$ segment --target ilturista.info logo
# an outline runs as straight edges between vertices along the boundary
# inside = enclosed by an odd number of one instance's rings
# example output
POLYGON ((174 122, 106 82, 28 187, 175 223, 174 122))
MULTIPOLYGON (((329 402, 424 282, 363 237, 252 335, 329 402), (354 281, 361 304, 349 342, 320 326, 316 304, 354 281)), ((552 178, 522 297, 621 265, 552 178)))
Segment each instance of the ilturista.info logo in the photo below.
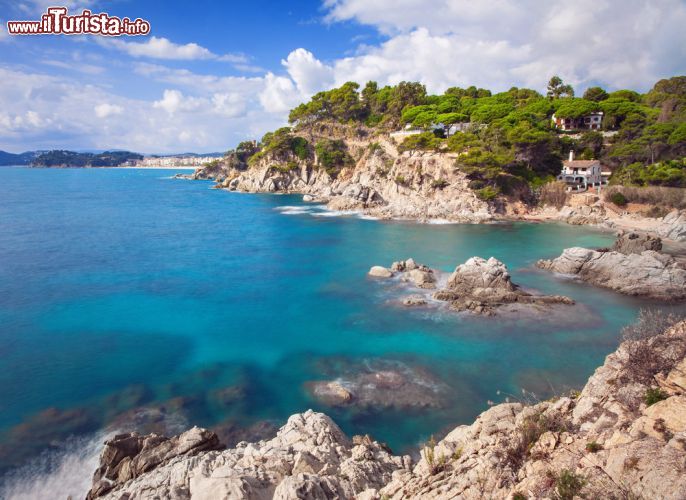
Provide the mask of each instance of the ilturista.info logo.
POLYGON ((7 21, 7 30, 10 35, 79 35, 86 34, 106 36, 118 36, 127 35, 131 36, 146 35, 150 32, 150 22, 139 18, 132 20, 127 17, 121 18, 104 13, 93 14, 90 10, 85 9, 79 14, 69 15, 67 7, 49 7, 39 21, 7 21))

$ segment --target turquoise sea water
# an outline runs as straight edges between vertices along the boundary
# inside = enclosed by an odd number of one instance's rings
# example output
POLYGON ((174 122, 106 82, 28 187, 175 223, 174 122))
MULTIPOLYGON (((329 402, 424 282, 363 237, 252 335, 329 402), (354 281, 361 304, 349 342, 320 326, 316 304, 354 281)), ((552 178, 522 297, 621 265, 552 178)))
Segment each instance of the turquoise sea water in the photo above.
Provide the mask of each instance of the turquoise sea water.
POLYGON ((299 196, 251 195, 212 190, 209 182, 172 179, 173 171, 0 168, 0 470, 18 465, 46 446, 56 446, 70 435, 88 435, 116 419, 133 408, 162 406, 180 422, 209 426, 230 420, 244 426, 265 419, 281 424, 288 415, 310 408, 328 412, 349 434, 369 433, 401 452, 452 426, 471 421, 479 412, 524 388, 546 398, 554 391, 580 386, 618 343, 619 332, 646 303, 534 270, 535 260, 555 256, 568 246, 608 246, 613 235, 584 227, 550 224, 438 225, 376 221, 332 214, 303 203, 299 196), (447 271, 474 255, 498 258, 507 264, 516 283, 545 292, 572 296, 579 304, 559 313, 528 318, 470 317, 433 308, 408 310, 394 304, 398 287, 366 278, 368 267, 412 256, 417 261, 447 271), (433 410, 330 408, 311 398, 306 389, 306 382, 349 374, 371 364, 389 363, 430 374, 446 386, 445 407, 433 410), (240 387, 240 396, 226 402, 215 395, 224 387, 240 387))

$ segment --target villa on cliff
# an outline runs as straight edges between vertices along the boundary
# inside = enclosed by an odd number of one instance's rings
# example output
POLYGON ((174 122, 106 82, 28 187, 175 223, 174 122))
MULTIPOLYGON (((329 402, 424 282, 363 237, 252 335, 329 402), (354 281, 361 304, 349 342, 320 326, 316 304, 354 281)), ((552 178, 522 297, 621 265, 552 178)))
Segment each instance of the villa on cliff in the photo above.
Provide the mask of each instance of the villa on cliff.
POLYGON ((563 131, 586 130, 600 130, 602 124, 603 112, 592 112, 587 115, 576 118, 567 118, 557 117, 554 113, 551 119, 554 126, 559 130, 563 131))
POLYGON ((569 159, 563 162, 563 169, 556 179, 566 183, 568 191, 585 191, 590 187, 600 186, 607 183, 608 173, 603 173, 601 164, 599 160, 574 160, 574 151, 570 151, 569 159))

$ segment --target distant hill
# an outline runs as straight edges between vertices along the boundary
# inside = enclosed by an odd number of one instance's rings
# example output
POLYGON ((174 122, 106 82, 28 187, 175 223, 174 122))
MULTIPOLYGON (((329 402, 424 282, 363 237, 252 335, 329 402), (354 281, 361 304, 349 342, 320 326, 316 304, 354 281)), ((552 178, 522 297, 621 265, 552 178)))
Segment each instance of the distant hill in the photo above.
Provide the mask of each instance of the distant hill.
POLYGON ((31 161, 31 165, 37 167, 99 167, 118 166, 132 160, 140 160, 144 157, 137 153, 126 151, 106 151, 98 154, 90 153, 78 153, 73 151, 59 150, 44 152, 31 161))
POLYGON ((18 154, 11 153, 4 151, 0 151, 0 166, 22 165, 26 165, 30 164, 32 160, 43 152, 37 151, 30 151, 18 154))

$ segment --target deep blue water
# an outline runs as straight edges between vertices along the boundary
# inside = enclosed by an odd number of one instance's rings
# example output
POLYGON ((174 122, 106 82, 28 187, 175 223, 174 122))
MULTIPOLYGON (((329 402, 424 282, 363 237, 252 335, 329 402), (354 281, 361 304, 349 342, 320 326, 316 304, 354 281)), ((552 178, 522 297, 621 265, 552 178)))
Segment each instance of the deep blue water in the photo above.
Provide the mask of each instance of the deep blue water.
POLYGON ((620 328, 633 320, 642 302, 533 270, 536 259, 555 256, 568 246, 608 246, 613 235, 582 227, 550 224, 433 225, 365 220, 353 216, 327 217, 317 209, 278 209, 284 206, 304 206, 299 196, 250 195, 211 190, 211 183, 171 179, 172 171, 0 168, 0 470, 21 461, 2 453, 2 446, 27 447, 24 459, 70 435, 93 432, 133 407, 163 405, 183 421, 208 426, 230 419, 245 425, 267 418, 281 424, 288 415, 311 407, 331 414, 347 433, 368 433, 401 451, 450 426, 469 421, 489 404, 526 388, 546 398, 552 392, 580 386, 618 342, 620 328), (447 272, 473 255, 497 257, 508 265, 514 281, 541 291, 571 296, 579 303, 561 315, 517 319, 470 317, 433 309, 406 310, 391 303, 394 287, 365 277, 370 266, 409 257, 447 272), (427 370, 448 387, 446 408, 423 411, 332 409, 310 398, 304 384, 380 360, 392 360, 412 369, 427 370), (243 396, 226 404, 217 403, 214 390, 238 384, 243 396), (35 417, 50 406, 60 412, 35 417))

